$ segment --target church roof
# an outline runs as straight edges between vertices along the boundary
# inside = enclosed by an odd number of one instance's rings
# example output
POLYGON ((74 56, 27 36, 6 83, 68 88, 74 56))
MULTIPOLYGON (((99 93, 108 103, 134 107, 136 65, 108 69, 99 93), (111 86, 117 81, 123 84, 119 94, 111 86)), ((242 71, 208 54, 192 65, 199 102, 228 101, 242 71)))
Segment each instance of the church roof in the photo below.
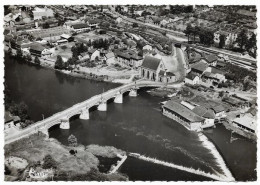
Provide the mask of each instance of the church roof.
POLYGON ((159 65, 161 60, 160 59, 149 56, 146 56, 143 61, 142 67, 149 68, 147 69, 157 70, 157 69, 159 65))

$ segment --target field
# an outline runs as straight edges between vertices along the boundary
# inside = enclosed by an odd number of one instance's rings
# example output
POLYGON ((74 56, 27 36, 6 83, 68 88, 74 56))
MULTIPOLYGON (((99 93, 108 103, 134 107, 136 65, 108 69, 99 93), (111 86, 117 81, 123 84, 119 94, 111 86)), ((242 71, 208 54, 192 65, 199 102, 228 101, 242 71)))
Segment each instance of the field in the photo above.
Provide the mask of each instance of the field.
POLYGON ((101 34, 97 34, 93 31, 89 32, 83 33, 81 33, 76 36, 75 37, 75 38, 79 38, 81 40, 90 41, 88 40, 94 41, 92 40, 103 39, 109 39, 110 37, 109 35, 105 34, 99 35, 101 34))
POLYGON ((65 45, 62 46, 62 45, 54 47, 56 48, 53 53, 54 53, 54 56, 50 57, 52 59, 55 61, 56 61, 58 55, 60 55, 66 62, 68 58, 72 57, 72 55, 71 48, 75 45, 74 42, 70 42, 72 43, 69 43, 65 45))
MULTIPOLYGON (((56 140, 51 138, 48 138, 43 134, 40 131, 39 134, 35 134, 30 136, 29 138, 25 138, 10 144, 4 145, 5 157, 7 163, 10 158, 14 159, 18 155, 20 161, 24 159, 29 162, 29 166, 43 160, 46 155, 50 155, 57 163, 57 175, 61 172, 64 173, 64 172, 71 175, 71 177, 77 175, 84 175, 86 179, 98 180, 100 172, 98 172, 99 159, 95 156, 100 156, 110 158, 112 158, 119 154, 123 155, 125 152, 109 146, 104 146, 90 145, 86 147, 82 145, 72 148, 78 152, 74 155, 70 154, 71 147, 68 147, 61 144, 56 140), (93 177, 87 174, 92 172, 93 177), (94 171, 95 174, 93 174, 93 169, 94 171)), ((100 174, 106 177, 106 180, 125 180, 125 177, 119 173, 114 174, 100 174)), ((16 175, 14 176, 8 176, 7 180, 12 180, 16 175)))

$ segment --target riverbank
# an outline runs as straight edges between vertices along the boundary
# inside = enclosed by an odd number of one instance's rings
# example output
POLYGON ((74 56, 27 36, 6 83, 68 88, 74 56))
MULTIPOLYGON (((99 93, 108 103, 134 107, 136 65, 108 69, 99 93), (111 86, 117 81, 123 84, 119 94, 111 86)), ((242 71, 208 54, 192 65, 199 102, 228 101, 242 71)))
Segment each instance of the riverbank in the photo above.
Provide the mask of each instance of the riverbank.
POLYGON ((70 147, 63 145, 55 139, 46 137, 47 136, 40 132, 37 134, 32 135, 28 138, 23 139, 4 146, 6 160, 12 156, 17 156, 29 162, 27 168, 19 172, 20 174, 17 180, 25 180, 22 174, 26 172, 31 167, 38 163, 42 164, 42 162, 46 156, 50 155, 54 160, 57 165, 53 179, 61 180, 59 174, 67 174, 65 178, 69 180, 71 179, 76 180, 109 181, 113 180, 122 181, 128 180, 126 176, 120 173, 108 174, 101 173, 98 169, 99 161, 96 156, 100 156, 108 158, 112 158, 119 154, 123 155, 126 153, 124 151, 116 149, 117 148, 106 146, 105 147, 94 145, 90 145, 86 147, 82 145, 75 147, 70 147), (77 154, 71 154, 72 148, 77 154))
MULTIPOLYGON (((135 76, 138 76, 138 71, 129 70, 127 69, 119 71, 110 71, 107 69, 98 69, 97 67, 93 68, 88 68, 83 69, 83 67, 76 66, 78 70, 72 69, 74 70, 63 70, 55 69, 54 63, 42 58, 39 58, 39 59, 41 63, 38 65, 33 62, 35 58, 33 55, 31 61, 24 61, 35 65, 48 68, 62 73, 71 76, 78 78, 88 79, 91 80, 109 82, 114 83, 118 83, 122 84, 132 82, 133 78, 133 72, 135 76), (96 75, 98 74, 103 74, 101 75, 96 75)), ((9 47, 5 46, 4 48, 5 52, 5 55, 8 55, 7 50, 8 52, 9 47)), ((12 58, 16 52, 16 50, 12 49, 13 56, 12 54, 12 58)))

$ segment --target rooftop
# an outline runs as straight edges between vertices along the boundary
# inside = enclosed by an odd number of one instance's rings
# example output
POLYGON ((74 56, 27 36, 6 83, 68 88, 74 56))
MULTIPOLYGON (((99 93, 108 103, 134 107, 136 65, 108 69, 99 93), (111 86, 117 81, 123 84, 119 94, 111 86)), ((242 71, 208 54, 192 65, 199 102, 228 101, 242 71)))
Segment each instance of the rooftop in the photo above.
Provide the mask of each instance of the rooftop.
POLYGON ((163 107, 167 108, 181 116, 186 119, 190 122, 200 122, 204 120, 204 119, 199 116, 196 114, 191 110, 187 108, 178 102, 173 100, 169 100, 171 101, 167 101, 163 107))
POLYGON ((243 126, 255 131, 257 127, 257 124, 255 119, 247 115, 245 115, 239 118, 236 118, 232 121, 237 123, 239 123, 237 124, 243 125, 243 126))
POLYGON ((205 118, 213 119, 215 118, 215 114, 214 114, 213 110, 205 108, 206 107, 200 106, 196 106, 192 111, 198 115, 205 118))
POLYGON ((193 80, 197 75, 195 73, 191 72, 187 74, 189 75, 186 76, 187 79, 193 80))
POLYGON ((75 29, 89 28, 88 27, 90 26, 88 24, 84 23, 78 23, 80 24, 75 24, 71 26, 75 29))
POLYGON ((158 67, 161 61, 160 59, 149 56, 146 56, 143 61, 142 67, 149 68, 147 69, 157 70, 158 67))
POLYGON ((219 59, 218 58, 216 55, 212 54, 213 55, 206 55, 205 58, 209 63, 211 63, 219 59))
POLYGON ((208 68, 208 64, 205 62, 201 61, 195 64, 191 67, 192 69, 193 70, 197 72, 198 71, 202 73, 203 72, 208 68))

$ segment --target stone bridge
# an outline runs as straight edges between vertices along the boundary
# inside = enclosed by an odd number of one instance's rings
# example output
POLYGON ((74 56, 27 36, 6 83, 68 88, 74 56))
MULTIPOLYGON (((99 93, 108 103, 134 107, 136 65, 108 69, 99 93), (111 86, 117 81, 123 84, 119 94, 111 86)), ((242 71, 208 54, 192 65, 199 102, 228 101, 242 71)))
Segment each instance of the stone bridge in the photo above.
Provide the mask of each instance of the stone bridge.
MULTIPOLYGON (((125 92, 129 92, 129 96, 137 96, 137 90, 142 87, 162 87, 166 85, 160 82, 156 82, 141 80, 139 80, 134 82, 126 84, 121 86, 107 91, 101 94, 92 97, 83 102, 76 104, 69 108, 63 111, 57 113, 43 120, 37 122, 23 129, 18 130, 16 133, 10 134, 5 135, 5 144, 7 144, 15 141, 29 136, 40 131, 48 135, 48 129, 53 126, 59 124, 61 129, 70 129, 70 123, 69 121, 72 116, 79 115, 79 119, 89 119, 89 109, 96 106, 99 111, 107 111, 107 101, 113 98, 115 103, 123 103, 123 95, 125 92)), ((179 82, 174 84, 168 84, 167 86, 173 86, 175 87, 181 85, 179 82)))

